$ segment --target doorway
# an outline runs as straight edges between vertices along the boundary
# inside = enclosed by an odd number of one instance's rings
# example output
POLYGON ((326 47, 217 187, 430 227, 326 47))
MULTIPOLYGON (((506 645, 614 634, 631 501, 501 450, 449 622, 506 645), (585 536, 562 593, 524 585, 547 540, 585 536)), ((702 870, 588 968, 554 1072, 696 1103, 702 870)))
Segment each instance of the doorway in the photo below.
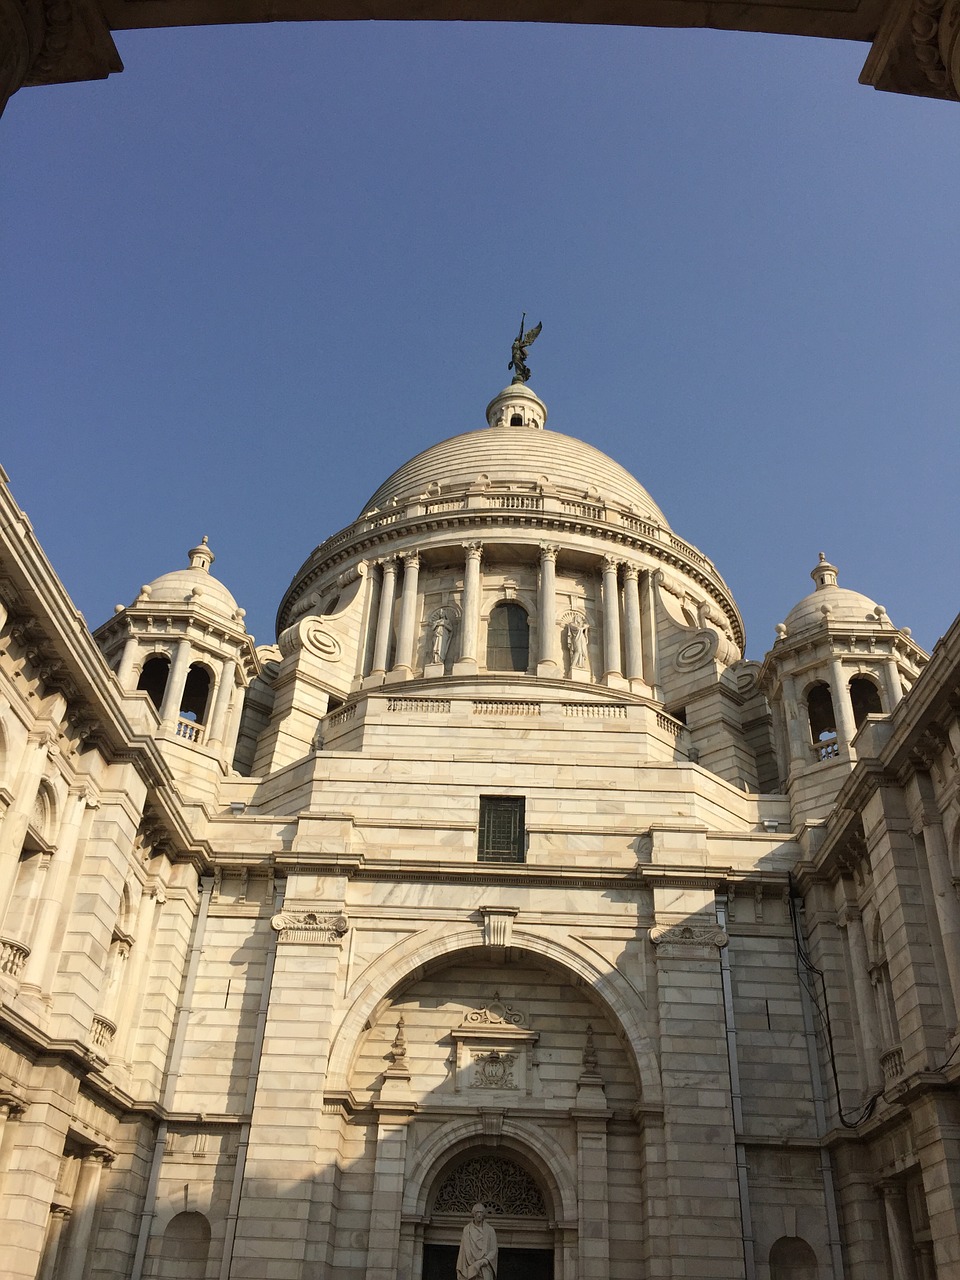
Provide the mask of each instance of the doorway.
MULTIPOLYGON (((497 1280, 553 1280, 554 1273, 552 1249, 538 1249, 500 1248, 498 1252, 498 1263, 497 1280)), ((425 1244, 422 1280, 456 1280, 456 1263, 459 1250, 457 1245, 425 1244)))

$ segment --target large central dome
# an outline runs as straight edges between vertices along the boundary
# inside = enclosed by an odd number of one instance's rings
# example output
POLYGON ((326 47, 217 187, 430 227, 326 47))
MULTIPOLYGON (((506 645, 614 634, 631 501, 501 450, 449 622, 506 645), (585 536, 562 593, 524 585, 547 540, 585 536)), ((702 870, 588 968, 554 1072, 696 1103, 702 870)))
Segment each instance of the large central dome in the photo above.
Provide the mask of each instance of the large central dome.
POLYGON ((602 500, 668 529, 666 518, 649 494, 626 469, 598 449, 578 439, 544 429, 541 425, 547 410, 529 388, 514 386, 499 394, 488 408, 489 427, 457 435, 431 446, 402 465, 373 493, 360 514, 403 504, 421 495, 463 492, 472 486, 522 484, 535 485, 581 499, 602 500))

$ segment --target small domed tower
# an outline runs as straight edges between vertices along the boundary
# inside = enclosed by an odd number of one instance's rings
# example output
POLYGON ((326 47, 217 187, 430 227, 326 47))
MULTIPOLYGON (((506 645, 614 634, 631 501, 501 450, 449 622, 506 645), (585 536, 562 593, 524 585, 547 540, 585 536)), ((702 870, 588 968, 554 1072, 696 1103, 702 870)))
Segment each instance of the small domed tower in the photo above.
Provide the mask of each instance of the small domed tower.
POLYGON ((244 624, 244 613, 230 592, 210 571, 215 558, 206 538, 188 552, 189 567, 164 574, 142 588, 131 606, 117 606, 114 617, 95 632, 97 642, 126 692, 145 692, 160 720, 157 736, 179 749, 188 749, 196 760, 207 759, 229 768, 236 743, 244 691, 259 669, 256 650, 244 624))
POLYGON ((766 656, 759 681, 773 709, 780 772, 790 794, 796 823, 824 816, 845 777, 856 761, 856 737, 868 716, 889 714, 915 679, 927 656, 912 640, 909 629, 897 629, 888 618, 885 609, 866 596, 838 585, 838 571, 822 552, 811 574, 816 589, 802 599, 778 626, 774 647, 766 656))

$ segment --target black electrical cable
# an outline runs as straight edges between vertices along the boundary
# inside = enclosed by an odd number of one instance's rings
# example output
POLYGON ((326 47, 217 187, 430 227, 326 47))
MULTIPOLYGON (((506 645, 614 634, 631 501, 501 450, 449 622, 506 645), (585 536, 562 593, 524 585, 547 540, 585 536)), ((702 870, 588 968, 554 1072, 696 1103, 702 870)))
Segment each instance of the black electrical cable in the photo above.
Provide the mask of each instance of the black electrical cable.
POLYGON ((796 952, 798 977, 810 997, 812 1005, 820 1019, 824 1032, 836 1102, 837 1115, 843 1128, 855 1129, 872 1115, 885 1090, 881 1089, 868 1098, 855 1118, 848 1119, 843 1110, 841 1100, 841 1091, 824 973, 814 965, 808 954, 801 929, 797 902, 801 897, 790 874, 788 898, 796 952), (816 991, 815 981, 819 982, 820 994, 816 991))

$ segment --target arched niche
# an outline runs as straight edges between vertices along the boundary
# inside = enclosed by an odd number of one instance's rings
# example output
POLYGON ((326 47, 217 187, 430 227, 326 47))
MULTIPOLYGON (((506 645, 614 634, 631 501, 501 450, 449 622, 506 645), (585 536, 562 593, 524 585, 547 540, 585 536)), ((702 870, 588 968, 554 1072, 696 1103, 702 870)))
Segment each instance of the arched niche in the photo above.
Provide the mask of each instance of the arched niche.
POLYGON ((527 672, 530 662, 530 623, 526 609, 514 600, 500 601, 490 610, 487 625, 486 666, 488 671, 523 673, 527 672))
MULTIPOLYGON (((512 934, 510 957, 525 955, 564 972, 572 984, 588 993, 592 1002, 607 1013, 635 1073, 639 1095, 647 1106, 656 1107, 663 1103, 655 1040, 644 1003, 635 988, 614 966, 605 965, 598 953, 583 946, 570 934, 563 941, 514 926, 512 934)), ((332 1092, 347 1091, 354 1057, 365 1028, 377 1019, 379 1010, 436 961, 463 952, 466 957, 484 954, 479 927, 453 929, 448 922, 441 922, 396 943, 369 965, 351 990, 351 1003, 332 1041, 327 1074, 327 1088, 332 1092)))
POLYGON ((169 1221, 163 1234, 156 1274, 157 1280, 205 1280, 211 1233, 208 1219, 202 1213, 186 1211, 177 1214, 169 1221))
POLYGON ((411 1094, 421 1111, 456 1107, 549 1110, 554 1116, 558 1107, 576 1108, 585 1055, 596 1055, 608 1106, 628 1113, 641 1100, 640 1078, 609 1011, 592 998, 590 991, 565 968, 541 956, 511 949, 509 960, 480 947, 433 959, 388 992, 369 1016, 355 1042, 347 1082, 350 1094, 357 1099, 378 1097, 402 1019, 411 1094))
POLYGON ((785 1237, 776 1240, 771 1249, 769 1258, 770 1280, 819 1280, 819 1271, 815 1253, 810 1245, 800 1237, 785 1237))

